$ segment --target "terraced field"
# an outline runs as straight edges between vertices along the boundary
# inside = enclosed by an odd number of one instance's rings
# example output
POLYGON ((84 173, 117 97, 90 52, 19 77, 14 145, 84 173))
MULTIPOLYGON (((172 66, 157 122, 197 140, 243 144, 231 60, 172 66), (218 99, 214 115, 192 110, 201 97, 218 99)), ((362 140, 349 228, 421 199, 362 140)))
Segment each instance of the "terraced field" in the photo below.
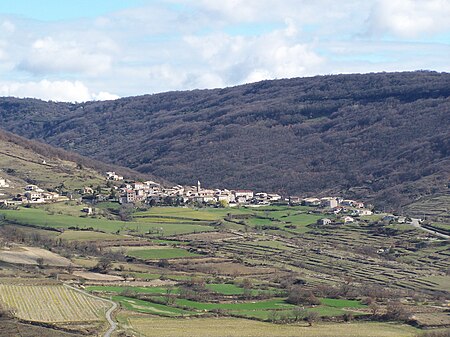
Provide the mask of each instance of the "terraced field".
POLYGON ((11 309, 18 318, 30 321, 34 321, 51 323, 72 322, 79 322, 98 321, 102 320, 102 315, 105 309, 109 307, 106 302, 92 298, 61 285, 26 285, 0 284, 0 300, 6 307, 11 309))

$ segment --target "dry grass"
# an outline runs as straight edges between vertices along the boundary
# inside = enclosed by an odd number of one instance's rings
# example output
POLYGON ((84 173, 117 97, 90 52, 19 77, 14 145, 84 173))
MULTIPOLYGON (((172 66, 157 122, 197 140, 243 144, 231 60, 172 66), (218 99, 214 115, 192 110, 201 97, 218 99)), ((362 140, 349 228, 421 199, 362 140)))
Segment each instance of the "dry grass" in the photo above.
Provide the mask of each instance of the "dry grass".
POLYGON ((230 233, 212 232, 207 232, 203 233, 198 233, 182 235, 178 236, 177 238, 181 240, 198 241, 210 242, 214 241, 218 241, 226 239, 231 239, 238 238, 238 236, 230 233))
POLYGON ((406 325, 382 323, 327 324, 319 324, 312 327, 289 325, 280 325, 248 320, 229 318, 170 319, 161 318, 130 316, 128 319, 128 324, 139 333, 149 337, 251 337, 334 337, 338 336, 355 337, 412 337, 416 334, 418 330, 406 325))
POLYGON ((14 248, 0 250, 0 260, 6 262, 15 264, 19 264, 38 265, 38 259, 42 259, 43 265, 56 266, 67 266, 71 264, 71 261, 57 254, 51 252, 44 249, 33 247, 12 247, 14 248))
POLYGON ((121 281, 124 279, 123 278, 119 276, 103 274, 91 272, 81 271, 77 271, 73 272, 74 277, 75 276, 81 277, 87 280, 98 281, 121 281))

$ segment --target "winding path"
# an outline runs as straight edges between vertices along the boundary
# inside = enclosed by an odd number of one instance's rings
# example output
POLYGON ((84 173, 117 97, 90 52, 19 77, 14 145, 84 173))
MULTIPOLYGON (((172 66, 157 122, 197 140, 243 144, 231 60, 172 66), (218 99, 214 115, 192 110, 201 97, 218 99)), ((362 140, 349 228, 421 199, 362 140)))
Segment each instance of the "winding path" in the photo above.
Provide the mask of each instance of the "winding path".
POLYGON ((427 232, 434 235, 441 237, 445 239, 450 239, 450 236, 445 234, 441 233, 425 228, 421 226, 419 219, 412 218, 410 224, 415 227, 427 232))
POLYGON ((64 286, 71 289, 90 297, 98 300, 105 301, 111 304, 111 306, 109 310, 105 313, 106 317, 107 320, 110 325, 110 327, 107 332, 102 336, 106 337, 110 337, 112 333, 116 330, 117 326, 117 323, 113 320, 111 314, 112 316, 113 311, 117 308, 117 304, 114 302, 110 300, 96 296, 74 287, 64 284, 64 286))

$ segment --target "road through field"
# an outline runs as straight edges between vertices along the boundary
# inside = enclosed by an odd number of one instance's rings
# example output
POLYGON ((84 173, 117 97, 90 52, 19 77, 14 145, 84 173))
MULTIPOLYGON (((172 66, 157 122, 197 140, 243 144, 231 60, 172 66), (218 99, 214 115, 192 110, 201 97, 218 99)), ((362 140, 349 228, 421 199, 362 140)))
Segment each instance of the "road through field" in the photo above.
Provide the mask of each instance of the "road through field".
POLYGON ((116 303, 110 300, 105 299, 91 294, 79 289, 73 287, 66 284, 64 284, 64 286, 81 293, 92 298, 98 299, 109 303, 112 305, 110 309, 105 313, 106 317, 107 320, 110 325, 110 327, 106 333, 105 332, 104 337, 110 337, 111 335, 117 327, 117 323, 113 320, 111 315, 117 307, 116 303))

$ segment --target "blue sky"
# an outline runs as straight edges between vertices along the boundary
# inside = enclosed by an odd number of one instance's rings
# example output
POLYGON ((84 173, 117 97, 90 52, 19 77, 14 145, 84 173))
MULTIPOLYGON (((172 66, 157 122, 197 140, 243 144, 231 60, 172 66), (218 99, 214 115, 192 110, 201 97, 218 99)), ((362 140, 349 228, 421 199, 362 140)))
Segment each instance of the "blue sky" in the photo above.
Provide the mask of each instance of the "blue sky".
POLYGON ((174 90, 223 87, 269 79, 298 77, 328 74, 419 70, 450 71, 450 0, 314 0, 64 0, 0 1, 0 96, 34 97, 46 100, 69 101, 99 100, 174 90))
POLYGON ((93 18, 132 7, 144 6, 147 2, 143 0, 55 0, 10 0, 0 2, 0 13, 5 14, 21 16, 21 17, 43 21, 58 21, 71 20, 85 18, 93 18))

